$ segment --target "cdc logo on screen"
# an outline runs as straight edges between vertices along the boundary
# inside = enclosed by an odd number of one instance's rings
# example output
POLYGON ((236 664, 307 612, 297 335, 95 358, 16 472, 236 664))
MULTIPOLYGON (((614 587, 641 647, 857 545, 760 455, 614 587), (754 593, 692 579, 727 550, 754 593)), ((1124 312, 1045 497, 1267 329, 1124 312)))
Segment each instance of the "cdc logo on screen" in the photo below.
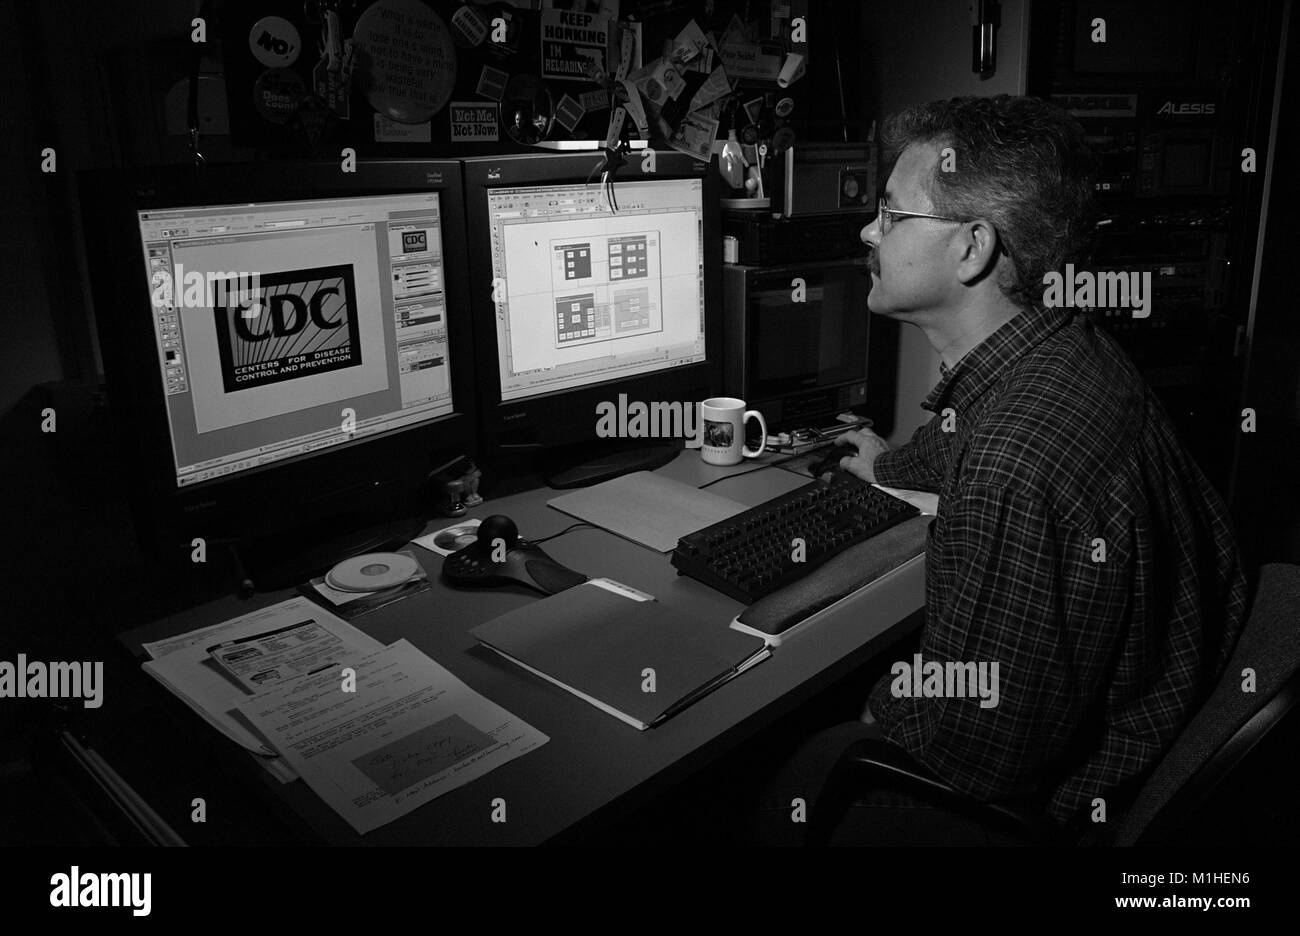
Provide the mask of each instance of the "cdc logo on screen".
POLYGON ((402 233, 402 243, 403 253, 410 253, 425 252, 427 249, 427 232, 423 230, 402 233))
POLYGON ((357 306, 352 265, 341 265, 262 275, 255 303, 242 305, 218 297, 214 310, 223 383, 227 393, 361 365, 361 357, 357 323, 357 306))

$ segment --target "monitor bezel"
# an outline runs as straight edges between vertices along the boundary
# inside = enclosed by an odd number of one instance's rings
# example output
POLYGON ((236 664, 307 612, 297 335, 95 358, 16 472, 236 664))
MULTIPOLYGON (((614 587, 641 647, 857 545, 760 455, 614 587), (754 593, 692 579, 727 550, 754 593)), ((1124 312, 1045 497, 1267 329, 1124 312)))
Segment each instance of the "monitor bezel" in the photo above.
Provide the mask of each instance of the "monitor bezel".
POLYGON ((495 189, 534 185, 587 183, 605 158, 602 152, 528 154, 464 159, 466 208, 470 237, 470 267, 474 282, 471 290, 475 336, 481 452, 490 457, 531 450, 540 452, 596 442, 597 404, 617 401, 620 393, 630 401, 694 402, 720 392, 723 372, 722 238, 716 174, 709 165, 683 153, 654 151, 653 172, 645 150, 628 153, 615 178, 615 186, 626 181, 695 179, 702 180, 705 326, 705 360, 651 373, 611 379, 577 388, 555 390, 522 399, 502 401, 494 305, 491 292, 492 272, 488 192, 495 189))
POLYGON ((377 159, 356 161, 354 171, 346 171, 340 162, 287 162, 211 165, 197 171, 189 165, 81 172, 80 200, 95 319, 113 417, 129 457, 127 482, 138 520, 155 537, 184 536, 187 530, 227 537, 255 536, 293 524, 294 503, 311 502, 301 491, 355 492, 357 498, 384 486, 407 488, 418 484, 447 454, 476 453, 473 333, 468 310, 467 256, 463 239, 452 235, 465 227, 461 166, 459 160, 377 159), (453 412, 413 426, 402 427, 183 487, 178 483, 164 389, 155 357, 139 367, 138 355, 155 344, 152 316, 130 312, 150 309, 150 290, 137 212, 150 210, 438 191, 443 240, 453 412))

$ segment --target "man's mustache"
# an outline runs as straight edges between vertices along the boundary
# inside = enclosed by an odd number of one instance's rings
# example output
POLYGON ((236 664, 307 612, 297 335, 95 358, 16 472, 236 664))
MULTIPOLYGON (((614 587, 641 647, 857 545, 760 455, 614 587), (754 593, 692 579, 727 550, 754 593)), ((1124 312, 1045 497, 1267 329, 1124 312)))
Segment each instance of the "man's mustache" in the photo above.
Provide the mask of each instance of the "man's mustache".
POLYGON ((878 255, 873 249, 868 256, 867 267, 870 273, 880 276, 880 265, 878 255))

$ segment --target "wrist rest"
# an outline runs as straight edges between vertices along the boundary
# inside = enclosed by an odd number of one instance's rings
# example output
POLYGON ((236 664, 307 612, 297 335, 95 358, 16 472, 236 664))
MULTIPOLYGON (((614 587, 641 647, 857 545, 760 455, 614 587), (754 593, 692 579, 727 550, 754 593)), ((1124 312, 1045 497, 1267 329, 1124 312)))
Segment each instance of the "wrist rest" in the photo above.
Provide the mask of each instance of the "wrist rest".
POLYGON ((744 611, 736 620, 741 624, 767 635, 778 635, 925 551, 928 527, 935 518, 921 514, 844 551, 800 580, 761 599, 744 611))

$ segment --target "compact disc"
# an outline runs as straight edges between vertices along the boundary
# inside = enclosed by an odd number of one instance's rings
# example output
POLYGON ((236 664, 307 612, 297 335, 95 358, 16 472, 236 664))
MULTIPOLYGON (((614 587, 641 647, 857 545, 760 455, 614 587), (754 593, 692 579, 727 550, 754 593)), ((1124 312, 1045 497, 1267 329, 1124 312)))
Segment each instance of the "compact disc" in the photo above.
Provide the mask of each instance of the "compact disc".
POLYGON ((454 526, 437 532, 434 537, 434 544, 441 549, 450 553, 458 550, 477 541, 477 523, 454 526))
POLYGON ((326 585, 341 591, 363 592, 377 591, 402 584, 419 570, 418 562, 412 557, 395 553, 374 553, 356 556, 339 563, 326 576, 326 585))

